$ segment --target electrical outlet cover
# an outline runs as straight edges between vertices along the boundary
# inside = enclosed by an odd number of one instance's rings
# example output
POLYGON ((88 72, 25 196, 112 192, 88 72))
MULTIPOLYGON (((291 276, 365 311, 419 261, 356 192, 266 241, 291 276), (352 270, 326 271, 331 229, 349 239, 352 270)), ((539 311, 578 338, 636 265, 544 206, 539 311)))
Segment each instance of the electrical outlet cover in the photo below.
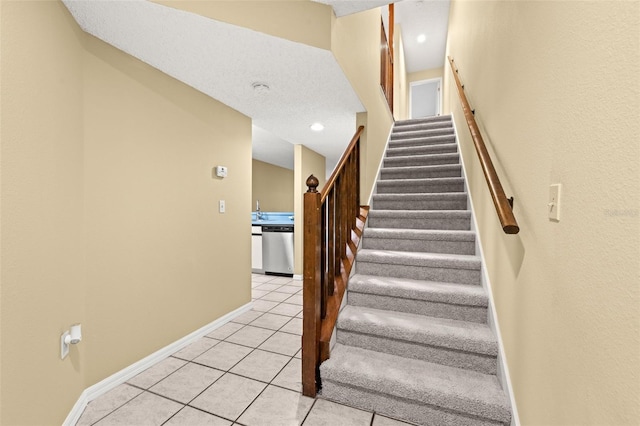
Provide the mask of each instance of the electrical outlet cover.
POLYGON ((61 359, 63 359, 68 355, 69 351, 69 347, 70 345, 65 342, 66 337, 69 336, 70 333, 67 331, 61 335, 60 343, 61 359))

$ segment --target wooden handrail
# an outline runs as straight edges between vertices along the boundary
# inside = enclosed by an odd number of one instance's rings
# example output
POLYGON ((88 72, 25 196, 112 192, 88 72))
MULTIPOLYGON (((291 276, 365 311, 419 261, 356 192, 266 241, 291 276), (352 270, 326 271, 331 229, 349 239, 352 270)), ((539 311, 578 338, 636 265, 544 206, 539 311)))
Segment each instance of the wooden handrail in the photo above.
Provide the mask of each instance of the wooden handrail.
POLYGON ((477 152, 484 175, 487 182, 494 205, 503 230, 506 234, 517 234, 519 231, 519 227, 513 213, 512 206, 513 198, 508 199, 505 194, 502 186, 484 142, 474 116, 474 112, 471 109, 458 75, 458 70, 454 64, 454 60, 449 56, 448 58, 457 87, 464 115, 471 134, 472 139, 477 152))
POLYGON ((312 175, 306 181, 309 190, 304 194, 303 297, 302 374, 303 394, 314 398, 320 384, 319 369, 320 363, 329 358, 330 342, 351 269, 354 263, 356 250, 361 236, 369 207, 359 205, 360 189, 360 139, 364 126, 360 126, 357 130, 341 159, 321 192, 317 190, 319 183, 317 178, 312 175))

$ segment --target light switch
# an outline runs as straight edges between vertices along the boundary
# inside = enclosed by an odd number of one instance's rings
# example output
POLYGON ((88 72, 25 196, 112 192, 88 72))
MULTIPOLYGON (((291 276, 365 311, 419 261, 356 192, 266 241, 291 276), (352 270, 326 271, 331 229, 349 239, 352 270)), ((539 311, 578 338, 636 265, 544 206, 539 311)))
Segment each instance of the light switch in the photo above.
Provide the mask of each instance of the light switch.
POLYGON ((561 184, 550 184, 548 207, 548 215, 550 220, 556 221, 560 221, 560 213, 561 191, 561 184))
POLYGON ((219 213, 225 213, 226 206, 225 205, 225 200, 219 200, 219 213))

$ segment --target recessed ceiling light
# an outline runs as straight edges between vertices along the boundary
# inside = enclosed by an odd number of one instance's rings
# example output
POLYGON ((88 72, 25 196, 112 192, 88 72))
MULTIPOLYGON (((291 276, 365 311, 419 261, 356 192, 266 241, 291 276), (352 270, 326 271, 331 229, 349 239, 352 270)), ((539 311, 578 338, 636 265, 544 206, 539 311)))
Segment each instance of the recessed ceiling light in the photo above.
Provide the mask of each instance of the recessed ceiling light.
POLYGON ((426 36, 425 34, 421 34, 417 37, 417 41, 420 43, 422 43, 426 41, 426 36))
POLYGON ((269 85, 267 83, 261 82, 255 82, 251 84, 253 88, 255 93, 259 95, 263 95, 268 93, 270 89, 269 85))
POLYGON ((311 130, 318 132, 322 131, 324 128, 324 127, 321 123, 315 122, 317 123, 314 123, 310 126, 311 130))

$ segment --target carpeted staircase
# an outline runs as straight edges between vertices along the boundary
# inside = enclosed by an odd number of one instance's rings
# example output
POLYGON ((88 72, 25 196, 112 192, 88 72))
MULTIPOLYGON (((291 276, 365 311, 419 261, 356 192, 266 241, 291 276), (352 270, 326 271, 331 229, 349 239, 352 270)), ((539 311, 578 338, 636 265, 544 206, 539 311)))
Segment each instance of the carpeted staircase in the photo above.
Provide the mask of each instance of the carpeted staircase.
POLYGON ((488 296, 481 284, 481 259, 475 252, 475 232, 471 231, 471 213, 467 208, 467 196, 453 129, 450 117, 435 117, 430 119, 410 120, 396 123, 389 143, 356 262, 356 274, 350 278, 346 305, 340 313, 337 328, 337 342, 331 352, 331 357, 321 365, 322 397, 421 425, 508 425, 511 421, 510 403, 496 377, 498 344, 487 323, 488 296))

